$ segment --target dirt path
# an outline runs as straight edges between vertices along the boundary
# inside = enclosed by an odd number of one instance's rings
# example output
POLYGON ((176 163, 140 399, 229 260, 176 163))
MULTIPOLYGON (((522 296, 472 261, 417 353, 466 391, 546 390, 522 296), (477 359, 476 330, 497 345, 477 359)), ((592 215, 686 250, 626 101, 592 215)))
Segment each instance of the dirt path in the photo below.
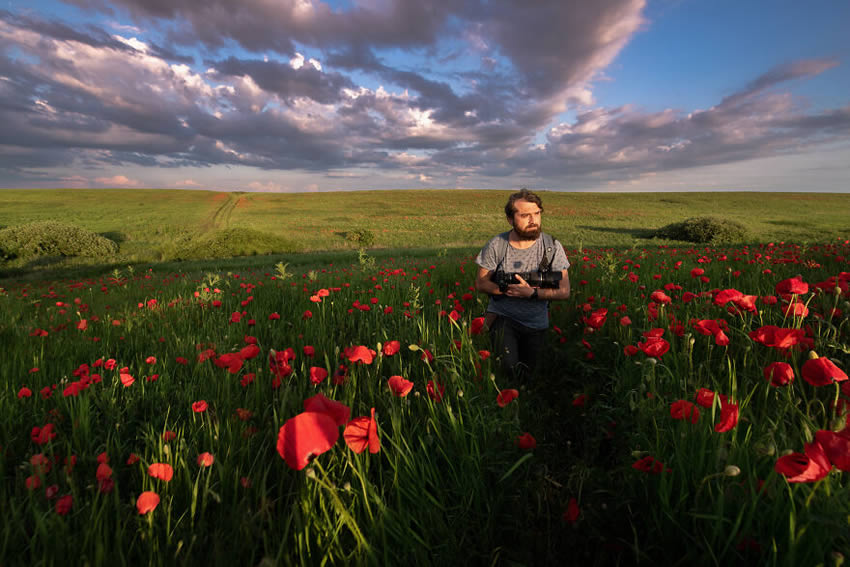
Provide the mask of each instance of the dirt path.
POLYGON ((214 202, 220 201, 219 205, 207 219, 201 224, 201 229, 205 232, 217 229, 225 229, 230 228, 231 218, 234 209, 244 200, 243 193, 239 192, 224 194, 220 193, 213 197, 214 202))

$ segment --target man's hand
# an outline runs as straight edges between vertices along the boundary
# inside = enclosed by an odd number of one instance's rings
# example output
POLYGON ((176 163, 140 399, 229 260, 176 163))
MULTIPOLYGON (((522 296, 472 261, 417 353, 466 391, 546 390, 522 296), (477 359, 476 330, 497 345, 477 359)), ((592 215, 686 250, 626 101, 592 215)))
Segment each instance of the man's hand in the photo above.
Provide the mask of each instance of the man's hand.
POLYGON ((519 275, 514 276, 521 282, 517 284, 509 284, 505 294, 510 297, 528 298, 531 297, 534 292, 535 288, 529 285, 527 281, 519 275))

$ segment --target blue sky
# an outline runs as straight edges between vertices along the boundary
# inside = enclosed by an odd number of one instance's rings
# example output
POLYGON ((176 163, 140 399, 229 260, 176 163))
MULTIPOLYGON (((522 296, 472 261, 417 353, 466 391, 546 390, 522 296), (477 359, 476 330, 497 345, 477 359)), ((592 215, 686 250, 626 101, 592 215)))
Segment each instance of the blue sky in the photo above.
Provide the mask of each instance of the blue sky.
POLYGON ((147 187, 284 192, 414 188, 519 188, 584 191, 655 191, 722 190, 847 192, 850 188, 850 43, 846 31, 850 10, 848 2, 630 0, 525 2, 497 0, 282 0, 274 3, 263 0, 68 0, 0 1, 0 137, 0 187, 147 187))

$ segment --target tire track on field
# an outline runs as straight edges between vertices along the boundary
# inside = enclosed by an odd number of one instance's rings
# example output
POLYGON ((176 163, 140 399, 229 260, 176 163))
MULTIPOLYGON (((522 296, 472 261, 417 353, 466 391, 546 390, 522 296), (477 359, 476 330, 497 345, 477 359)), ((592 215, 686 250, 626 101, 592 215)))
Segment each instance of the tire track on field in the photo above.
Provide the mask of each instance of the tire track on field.
POLYGON ((206 232, 218 229, 226 229, 230 227, 231 219, 233 211, 244 198, 240 194, 228 194, 226 199, 205 221, 201 226, 201 231, 206 232))

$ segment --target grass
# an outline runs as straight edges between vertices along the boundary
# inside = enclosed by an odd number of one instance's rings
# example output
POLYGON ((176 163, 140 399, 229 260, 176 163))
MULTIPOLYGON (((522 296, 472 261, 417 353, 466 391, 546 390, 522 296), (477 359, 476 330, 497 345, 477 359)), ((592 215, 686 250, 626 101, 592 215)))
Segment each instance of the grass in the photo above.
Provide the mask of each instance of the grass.
MULTIPOLYGON (((245 228, 273 235, 291 243, 295 251, 347 250, 357 246, 345 236, 366 229, 375 234, 375 247, 392 249, 415 248, 433 249, 478 246, 492 235, 508 228, 501 212, 510 191, 415 191, 276 194, 165 190, 4 190, 0 191, 0 226, 57 218, 107 236, 120 243, 123 261, 147 261, 168 259, 174 254, 173 243, 182 239, 193 240, 216 230, 245 228), (109 214, 103 214, 104 203, 108 203, 109 214)), ((743 224, 753 242, 779 241, 822 242, 847 234, 850 202, 839 194, 783 193, 666 193, 622 194, 541 192, 545 209, 544 228, 569 245, 630 247, 636 243, 654 243, 648 237, 654 229, 707 213, 743 224)))
MULTIPOLYGON (((803 452, 819 431, 841 430, 847 422, 841 406, 850 400, 850 390, 837 383, 813 387, 801 372, 813 352, 850 371, 850 305, 846 277, 850 247, 834 239, 804 245, 779 234, 776 246, 756 243, 728 248, 630 241, 625 247, 565 244, 571 261, 572 300, 554 305, 544 369, 532 384, 513 384, 496 374, 487 339, 468 333, 472 319, 483 312, 485 298, 471 294, 473 247, 400 249, 374 249, 359 255, 340 239, 340 248, 321 252, 184 262, 120 262, 107 266, 65 265, 13 273, 0 283, 0 338, 7 351, 0 373, 0 489, 0 555, 10 564, 62 564, 70 557, 89 564, 446 564, 507 565, 574 564, 831 565, 849 553, 850 477, 835 466, 816 482, 791 483, 776 468, 781 456, 803 452), (341 438, 302 471, 291 470, 275 449, 278 431, 318 391, 349 406, 352 418, 376 409, 381 451, 355 454, 341 438), (812 345, 782 350, 759 343, 750 334, 765 324, 800 330, 812 345), (775 285, 799 273, 810 289, 798 297, 812 313, 788 316, 775 285), (700 387, 716 394, 694 423, 671 417, 672 404, 693 400, 700 387), (222 355, 239 351, 253 336, 261 352, 233 373, 215 364, 222 355), (797 380, 781 388, 767 385, 762 369, 776 360, 791 363, 797 380), (276 386, 268 355, 292 347, 291 373, 276 386), (714 302, 719 290, 734 288, 755 298, 755 310, 714 302), (720 394, 738 406, 739 420, 728 432, 716 431, 722 412, 720 394), (660 332, 670 349, 654 358, 639 351, 649 332, 660 332), (695 320, 722 321, 730 344, 696 331, 695 320), (103 492, 95 475, 100 455, 108 456, 115 486, 103 492), (356 344, 373 348, 377 356, 368 365, 347 360, 344 350, 356 344), (385 383, 394 374, 415 383, 408 398, 393 397, 385 383), (155 491, 162 499, 155 510, 140 516, 134 505, 142 491, 155 491), (175 472, 170 483, 149 476, 151 463, 168 463, 175 472), (518 387, 520 397, 504 408, 495 403, 499 389, 518 387), (515 438, 532 432, 538 447, 530 452, 517 448, 515 438), (646 456, 663 463, 658 474, 634 468, 646 456), (50 424, 58 435, 42 444, 32 430, 50 424), (330 375, 317 386, 310 381, 310 367, 322 367, 330 375), (443 400, 431 399, 428 381, 446 386, 443 400), (59 499, 71 495, 73 504, 67 516, 57 513, 59 499), (209 469, 195 462, 204 450, 216 456, 209 469), (400 352, 382 355, 382 344, 398 339, 400 352), (348 368, 344 385, 332 381, 341 363, 348 368), (575 520, 564 517, 573 498, 580 512, 575 520), (671 296, 668 304, 650 299, 659 289, 671 296), (322 288, 331 290, 320 303, 310 300, 322 288), (210 404, 201 414, 191 408, 200 399, 210 404), (135 382, 121 382, 123 365, 135 382), (424 348, 436 356, 423 361, 424 348)), ((827 231, 818 210, 808 210, 808 224, 827 231)), ((557 195, 544 196, 548 215, 557 205, 557 195)), ((500 196, 488 204, 497 220, 500 196)))

